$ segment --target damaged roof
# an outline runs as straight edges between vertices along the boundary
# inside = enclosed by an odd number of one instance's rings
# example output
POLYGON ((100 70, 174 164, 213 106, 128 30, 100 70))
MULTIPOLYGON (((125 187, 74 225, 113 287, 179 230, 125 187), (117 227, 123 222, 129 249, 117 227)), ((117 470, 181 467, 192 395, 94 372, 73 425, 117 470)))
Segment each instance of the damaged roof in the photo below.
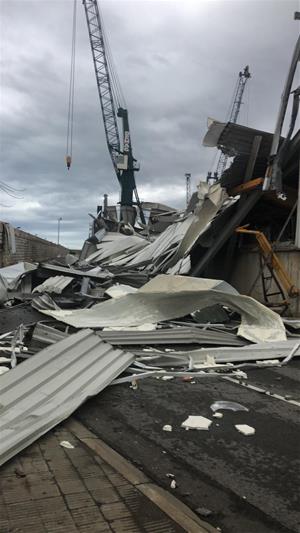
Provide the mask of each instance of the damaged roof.
POLYGON ((98 393, 133 362, 134 358, 132 354, 112 347, 92 331, 87 329, 71 335, 39 352, 37 356, 31 357, 8 372, 1 376, 0 411, 1 436, 0 443, 0 465, 5 462, 60 422, 71 415, 75 409, 89 397, 98 393))

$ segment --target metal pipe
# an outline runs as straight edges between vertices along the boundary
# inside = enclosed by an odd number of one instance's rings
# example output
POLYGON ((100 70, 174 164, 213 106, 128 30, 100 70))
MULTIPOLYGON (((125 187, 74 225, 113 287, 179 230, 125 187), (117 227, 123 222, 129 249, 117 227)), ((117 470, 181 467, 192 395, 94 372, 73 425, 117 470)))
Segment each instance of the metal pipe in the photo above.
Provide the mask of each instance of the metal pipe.
MULTIPOLYGON (((270 153, 270 162, 275 157, 278 151, 279 142, 287 108, 293 82, 298 62, 300 59, 300 36, 299 36, 295 47, 286 81, 283 92, 281 97, 281 101, 279 110, 270 153)), ((263 186, 263 192, 269 189, 271 184, 272 178, 272 163, 267 168, 263 186)))

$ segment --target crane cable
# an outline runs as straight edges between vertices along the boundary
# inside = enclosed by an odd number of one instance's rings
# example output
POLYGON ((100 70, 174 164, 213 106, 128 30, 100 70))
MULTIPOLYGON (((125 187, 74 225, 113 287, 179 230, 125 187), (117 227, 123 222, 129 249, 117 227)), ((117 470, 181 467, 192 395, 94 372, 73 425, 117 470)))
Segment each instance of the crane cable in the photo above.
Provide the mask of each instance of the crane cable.
POLYGON ((66 156, 66 161, 68 171, 71 165, 72 159, 73 135, 74 113, 74 101, 75 81, 75 77, 76 37, 76 26, 77 4, 75 0, 73 2, 73 12, 72 35, 71 57, 70 72, 69 92, 68 99, 68 108, 67 131, 66 156))
POLYGON ((109 41, 107 37, 103 20, 101 12, 99 7, 99 14, 101 22, 102 30, 106 54, 106 57, 108 65, 110 78, 114 100, 118 108, 121 107, 126 107, 126 103, 120 82, 115 66, 113 57, 109 41))

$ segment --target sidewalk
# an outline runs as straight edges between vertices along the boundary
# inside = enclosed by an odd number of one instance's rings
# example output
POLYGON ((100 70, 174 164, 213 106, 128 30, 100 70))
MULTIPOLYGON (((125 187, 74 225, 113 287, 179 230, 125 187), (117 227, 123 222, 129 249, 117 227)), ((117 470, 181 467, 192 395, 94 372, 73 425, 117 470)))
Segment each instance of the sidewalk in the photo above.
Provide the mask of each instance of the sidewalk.
POLYGON ((204 523, 184 505, 170 494, 151 482, 146 476, 90 432, 81 424, 71 419, 43 437, 1 468, 0 521, 0 533, 96 533, 101 532, 132 533, 178 533, 186 531, 204 533, 215 531, 212 527, 204 523), (74 445, 73 449, 64 448, 59 443, 63 441, 67 441, 74 445))

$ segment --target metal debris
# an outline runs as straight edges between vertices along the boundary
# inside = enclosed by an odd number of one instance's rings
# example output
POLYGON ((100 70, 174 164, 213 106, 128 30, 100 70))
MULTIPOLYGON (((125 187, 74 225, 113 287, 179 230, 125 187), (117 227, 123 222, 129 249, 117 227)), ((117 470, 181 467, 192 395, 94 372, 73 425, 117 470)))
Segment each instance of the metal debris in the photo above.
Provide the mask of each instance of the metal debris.
POLYGON ((134 356, 130 353, 115 349, 103 341, 90 330, 82 330, 48 347, 0 377, 1 383, 0 402, 1 406, 0 419, 1 430, 0 453, 0 464, 4 463, 43 434, 69 416, 87 398, 101 391, 117 376, 133 362, 134 356), (33 374, 35 387, 32 386, 33 374))
POLYGON ((238 331, 239 335, 253 342, 262 340, 266 342, 286 340, 285 328, 280 317, 252 298, 237 294, 233 288, 221 281, 178 276, 158 275, 135 293, 94 305, 91 309, 77 310, 42 311, 46 314, 77 328, 89 327, 93 328, 111 326, 129 326, 138 325, 145 322, 155 323, 185 316, 199 309, 204 308, 215 303, 220 303, 227 306, 241 314, 241 324, 238 331), (218 290, 223 285, 225 290, 218 290))
POLYGON ((32 292, 34 293, 38 292, 39 293, 45 293, 43 292, 50 293, 61 294, 64 289, 74 280, 74 278, 69 276, 53 276, 55 277, 50 277, 47 279, 41 284, 34 288, 32 292))
POLYGON ((227 401, 217 401, 210 405, 210 409, 215 413, 220 410, 245 411, 247 412, 250 410, 237 402, 227 401))

